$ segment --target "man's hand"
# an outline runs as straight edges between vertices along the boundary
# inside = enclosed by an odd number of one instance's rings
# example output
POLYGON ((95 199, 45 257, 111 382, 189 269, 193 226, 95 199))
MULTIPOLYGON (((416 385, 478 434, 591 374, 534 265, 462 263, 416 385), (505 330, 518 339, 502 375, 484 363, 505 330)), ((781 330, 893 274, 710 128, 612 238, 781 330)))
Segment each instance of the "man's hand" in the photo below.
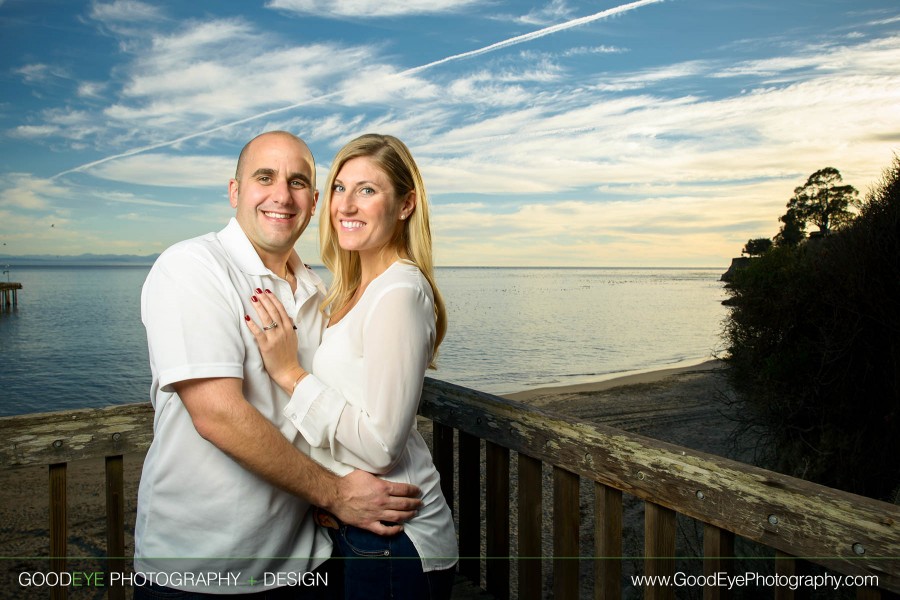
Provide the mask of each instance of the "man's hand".
POLYGON ((345 523, 368 530, 380 535, 394 535, 403 530, 400 523, 410 520, 423 503, 418 497, 421 492, 416 486, 383 480, 361 470, 356 470, 339 479, 336 504, 325 507, 345 523))

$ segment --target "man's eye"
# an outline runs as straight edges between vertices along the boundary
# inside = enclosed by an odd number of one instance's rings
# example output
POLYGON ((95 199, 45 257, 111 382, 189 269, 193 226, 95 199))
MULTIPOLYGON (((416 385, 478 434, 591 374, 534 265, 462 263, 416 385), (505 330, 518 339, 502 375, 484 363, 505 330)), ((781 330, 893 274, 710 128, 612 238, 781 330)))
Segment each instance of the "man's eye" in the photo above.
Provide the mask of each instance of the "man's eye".
POLYGON ((295 188, 302 189, 302 188, 306 187, 306 185, 305 181, 301 180, 294 180, 291 182, 291 186, 295 188))
POLYGON ((271 177, 267 176, 260 176, 257 180, 261 183, 266 184, 271 182, 271 177))

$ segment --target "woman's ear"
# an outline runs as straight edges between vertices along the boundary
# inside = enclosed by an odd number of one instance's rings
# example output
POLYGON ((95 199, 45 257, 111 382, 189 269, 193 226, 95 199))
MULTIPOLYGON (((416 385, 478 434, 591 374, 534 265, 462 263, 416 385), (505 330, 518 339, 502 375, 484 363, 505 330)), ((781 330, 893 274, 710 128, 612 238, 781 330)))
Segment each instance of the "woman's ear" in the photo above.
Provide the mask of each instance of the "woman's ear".
POLYGON ((411 190, 406 196, 403 201, 400 212, 401 220, 409 218, 414 211, 416 207, 416 194, 415 190, 411 190))

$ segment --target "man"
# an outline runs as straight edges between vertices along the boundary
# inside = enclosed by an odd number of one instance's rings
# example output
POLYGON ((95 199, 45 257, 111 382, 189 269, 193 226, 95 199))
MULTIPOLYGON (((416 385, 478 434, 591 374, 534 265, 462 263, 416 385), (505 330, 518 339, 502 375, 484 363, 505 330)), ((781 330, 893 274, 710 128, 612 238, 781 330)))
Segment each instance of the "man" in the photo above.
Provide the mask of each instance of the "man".
POLYGON ((265 598, 278 597, 276 589, 298 581, 330 555, 330 546, 307 514, 310 503, 326 508, 344 521, 384 535, 398 532, 397 524, 410 518, 419 504, 415 487, 385 481, 358 470, 340 479, 308 458, 308 445, 281 412, 290 398, 267 376, 253 336, 244 323, 255 294, 270 289, 284 304, 298 328, 300 364, 309 369, 325 324, 319 309, 324 290, 321 280, 301 262, 293 247, 314 213, 317 197, 314 160, 305 142, 286 132, 268 132, 255 138, 242 150, 234 178, 229 183, 229 198, 236 215, 224 230, 176 244, 161 255, 148 276, 142 292, 142 319, 147 331, 152 377, 151 397, 155 409, 154 440, 146 457, 139 490, 135 538, 135 579, 146 583, 135 590, 135 598, 152 597, 153 590, 164 592, 186 591, 185 598, 195 598, 197 593, 235 595, 270 590, 265 598))

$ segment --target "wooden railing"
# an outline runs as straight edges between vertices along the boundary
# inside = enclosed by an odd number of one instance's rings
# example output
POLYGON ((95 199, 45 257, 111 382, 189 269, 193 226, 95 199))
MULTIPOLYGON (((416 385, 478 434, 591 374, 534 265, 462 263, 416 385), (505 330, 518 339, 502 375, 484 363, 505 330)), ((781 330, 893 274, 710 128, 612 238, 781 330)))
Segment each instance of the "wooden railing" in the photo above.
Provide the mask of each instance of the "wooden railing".
MULTIPOLYGON (((460 573, 481 584, 495 597, 542 598, 542 562, 552 562, 552 597, 566 600, 579 597, 580 564, 587 560, 593 564, 594 598, 623 597, 623 496, 641 499, 644 504, 643 576, 675 577, 676 573, 676 514, 703 523, 703 575, 735 574, 735 538, 743 538, 773 549, 774 575, 785 578, 800 572, 806 562, 822 565, 831 573, 869 579, 856 586, 858 598, 882 598, 900 592, 900 506, 869 499, 612 428, 585 423, 463 387, 427 379, 420 414, 433 421, 433 456, 442 476, 442 486, 457 516, 461 557, 460 573), (582 479, 594 483, 593 551, 588 558, 579 555, 580 516, 579 491, 582 479), (543 506, 542 473, 545 464, 552 470, 552 554, 542 551, 543 506), (511 452, 514 459, 517 510, 511 514, 511 452), (511 582, 512 563, 516 562, 518 578, 511 582)), ((122 454, 145 451, 151 441, 152 413, 147 404, 0 419, 0 469, 49 464, 50 494, 50 552, 55 570, 64 571, 67 530, 65 487, 67 462, 106 456, 108 542, 109 570, 125 570, 122 468, 122 454)), ((645 598, 675 598, 675 585, 644 585, 645 598)), ((725 586, 704 585, 704 598, 718 598, 728 593, 725 586)), ((776 586, 772 592, 776 598, 793 596, 791 586, 776 586)), ((109 598, 124 598, 124 589, 109 587, 109 598)), ((65 597, 66 588, 54 588, 55 597, 65 597)))

